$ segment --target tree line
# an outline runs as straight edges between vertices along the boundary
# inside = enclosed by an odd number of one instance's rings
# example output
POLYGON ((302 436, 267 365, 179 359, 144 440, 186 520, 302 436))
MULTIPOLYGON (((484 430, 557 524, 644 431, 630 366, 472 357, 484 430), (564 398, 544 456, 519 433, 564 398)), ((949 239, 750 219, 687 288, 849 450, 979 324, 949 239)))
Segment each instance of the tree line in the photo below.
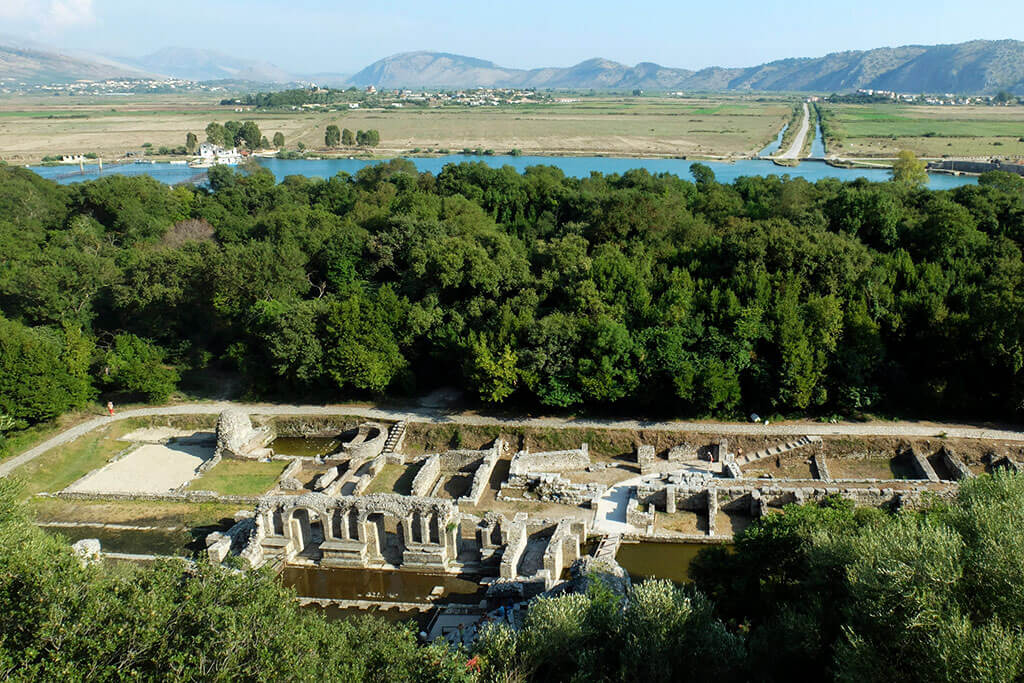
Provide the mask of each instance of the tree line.
POLYGON ((342 130, 337 125, 331 124, 325 128, 325 145, 328 147, 337 147, 338 145, 351 146, 355 145, 375 147, 379 144, 380 140, 379 132, 375 129, 365 131, 359 130, 354 133, 350 129, 346 128, 342 130))
POLYGON ((252 397, 324 400, 416 395, 452 384, 480 402, 529 408, 607 410, 655 415, 740 417, 748 413, 834 415, 877 413, 938 418, 1020 419, 1024 411, 1024 179, 997 172, 956 190, 933 192, 910 183, 747 177, 722 185, 707 166, 693 165, 693 181, 642 171, 570 179, 555 167, 532 167, 524 173, 477 163, 448 164, 438 175, 417 172, 409 161, 396 160, 325 180, 294 176, 277 183, 267 169, 210 168, 208 188, 167 187, 149 178, 116 176, 62 187, 21 168, 0 167, 0 412, 26 423, 48 419, 105 393, 160 401, 177 387, 194 387, 211 371, 236 375, 252 397))

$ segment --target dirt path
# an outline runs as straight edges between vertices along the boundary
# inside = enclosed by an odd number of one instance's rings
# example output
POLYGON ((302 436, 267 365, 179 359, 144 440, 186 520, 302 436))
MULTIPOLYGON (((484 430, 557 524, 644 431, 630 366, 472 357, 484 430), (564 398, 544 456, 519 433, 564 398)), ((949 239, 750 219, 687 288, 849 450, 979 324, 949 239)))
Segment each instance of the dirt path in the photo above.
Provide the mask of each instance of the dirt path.
POLYGON ((800 154, 804 146, 806 138, 810 129, 810 118, 808 105, 805 101, 803 105, 803 119, 800 128, 789 149, 777 158, 795 160, 800 158, 800 154))
POLYGON ((1024 443, 1024 431, 922 422, 881 422, 857 424, 844 423, 794 422, 774 423, 768 426, 761 424, 678 421, 651 422, 640 420, 617 420, 567 417, 505 417, 427 408, 389 409, 346 404, 328 405, 288 405, 210 402, 143 408, 121 412, 112 417, 100 417, 75 426, 21 454, 0 463, 0 476, 6 476, 15 469, 54 448, 67 443, 112 421, 141 417, 173 415, 215 415, 230 407, 237 407, 257 415, 310 416, 349 415, 373 420, 408 421, 438 424, 501 425, 512 427, 648 430, 733 435, 774 436, 807 435, 885 436, 901 438, 938 437, 998 440, 1024 443))

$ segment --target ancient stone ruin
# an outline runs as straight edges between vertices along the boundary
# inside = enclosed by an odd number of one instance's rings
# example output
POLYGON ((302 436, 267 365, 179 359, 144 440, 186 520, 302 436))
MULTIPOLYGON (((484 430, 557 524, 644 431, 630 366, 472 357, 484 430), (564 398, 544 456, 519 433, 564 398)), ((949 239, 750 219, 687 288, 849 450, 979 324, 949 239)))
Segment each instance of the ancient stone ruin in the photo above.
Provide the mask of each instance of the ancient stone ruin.
POLYGON ((218 419, 216 429, 216 445, 215 458, 227 457, 253 459, 260 459, 272 456, 274 452, 267 447, 275 437, 274 431, 268 427, 254 427, 247 413, 240 409, 231 408, 222 412, 218 419))
POLYGON ((570 505, 589 505, 608 489, 605 485, 590 483, 573 483, 565 474, 571 472, 582 472, 591 467, 588 444, 583 443, 579 449, 532 453, 525 449, 516 453, 511 460, 509 478, 501 485, 501 499, 508 500, 525 498, 570 505))

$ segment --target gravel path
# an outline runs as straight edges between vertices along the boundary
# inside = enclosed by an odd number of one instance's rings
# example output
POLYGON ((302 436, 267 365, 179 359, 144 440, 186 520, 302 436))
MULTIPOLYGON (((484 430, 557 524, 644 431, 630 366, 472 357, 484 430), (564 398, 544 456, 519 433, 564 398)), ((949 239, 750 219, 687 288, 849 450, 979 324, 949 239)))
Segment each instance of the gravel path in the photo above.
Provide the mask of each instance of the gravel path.
POLYGON ((789 149, 777 158, 795 160, 799 158, 805 143, 805 141, 810 129, 810 118, 808 105, 805 101, 803 105, 803 119, 800 128, 789 149))
POLYGON ((256 415, 310 416, 349 415, 374 420, 401 420, 439 424, 492 425, 546 428, 563 427, 634 430, 638 429, 731 435, 770 435, 774 436, 807 435, 884 436, 903 438, 947 436, 953 438, 966 438, 1024 442, 1024 431, 918 422, 883 422, 856 424, 844 423, 792 422, 764 424, 679 421, 650 422, 639 420, 612 420, 580 418, 534 417, 499 417, 426 408, 392 409, 368 407, 364 405, 286 405, 210 402, 128 410, 111 417, 99 417, 71 428, 25 452, 0 463, 0 476, 8 475, 18 467, 51 450, 113 421, 139 417, 170 415, 215 415, 230 407, 237 407, 256 415))

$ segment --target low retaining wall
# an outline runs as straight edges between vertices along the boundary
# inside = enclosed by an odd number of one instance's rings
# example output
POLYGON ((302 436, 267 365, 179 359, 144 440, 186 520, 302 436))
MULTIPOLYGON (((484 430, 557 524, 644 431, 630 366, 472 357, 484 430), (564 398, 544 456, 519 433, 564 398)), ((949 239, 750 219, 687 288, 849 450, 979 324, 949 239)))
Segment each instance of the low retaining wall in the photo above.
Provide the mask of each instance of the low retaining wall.
POLYGON ((199 490, 179 492, 157 493, 129 492, 80 492, 67 490, 48 495, 68 500, 117 501, 162 501, 185 502, 215 502, 249 504, 254 504, 259 500, 259 496, 224 495, 209 491, 199 490))
POLYGON ((428 457, 424 460, 412 483, 411 490, 412 495, 421 496, 428 496, 434 485, 441 476, 441 460, 440 456, 435 454, 428 457))

